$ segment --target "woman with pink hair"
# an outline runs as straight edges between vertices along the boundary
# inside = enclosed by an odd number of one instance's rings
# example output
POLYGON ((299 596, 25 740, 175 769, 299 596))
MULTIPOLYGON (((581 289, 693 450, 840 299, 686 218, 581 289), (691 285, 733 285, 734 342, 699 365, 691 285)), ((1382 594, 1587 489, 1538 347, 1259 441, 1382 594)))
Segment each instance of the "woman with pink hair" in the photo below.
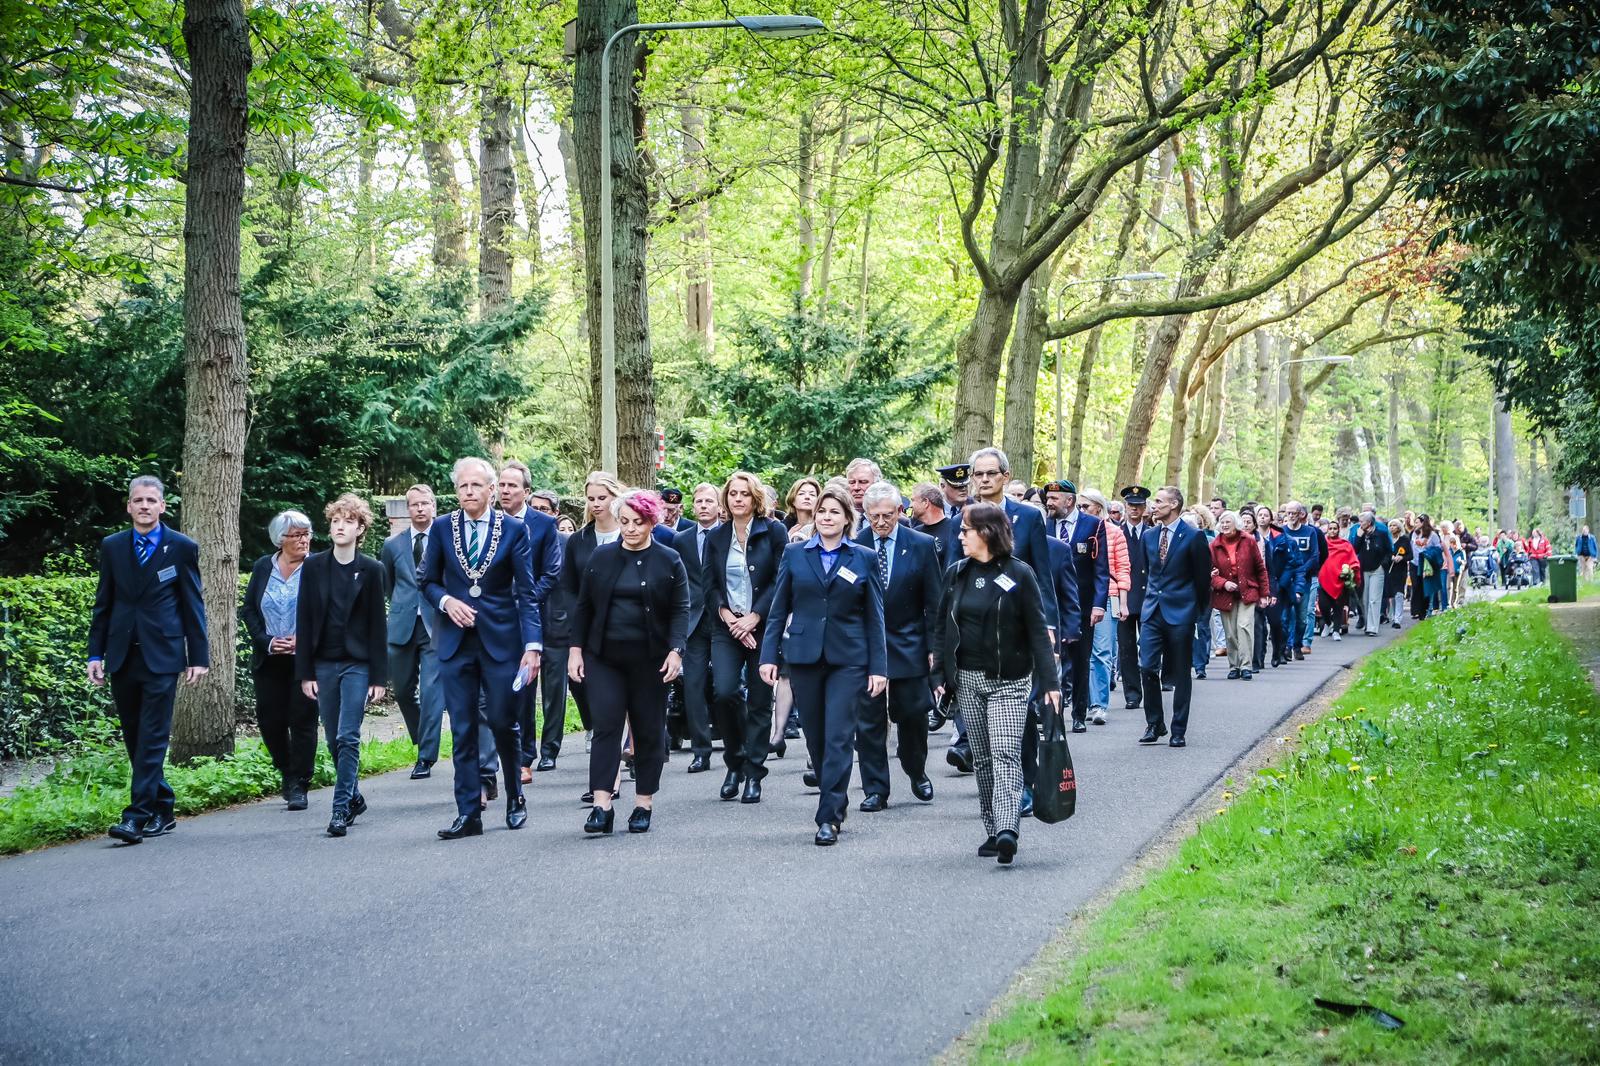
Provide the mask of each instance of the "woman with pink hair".
POLYGON ((613 500, 610 509, 620 534, 616 541, 595 547, 579 577, 579 589, 573 615, 573 640, 568 667, 570 679, 587 684, 594 734, 590 755, 590 785, 594 803, 584 827, 586 833, 611 834, 625 728, 631 731, 634 750, 636 806, 627 823, 629 833, 647 833, 665 761, 667 686, 680 675, 690 613, 687 569, 675 550, 652 537, 664 509, 655 493, 629 489, 613 500))

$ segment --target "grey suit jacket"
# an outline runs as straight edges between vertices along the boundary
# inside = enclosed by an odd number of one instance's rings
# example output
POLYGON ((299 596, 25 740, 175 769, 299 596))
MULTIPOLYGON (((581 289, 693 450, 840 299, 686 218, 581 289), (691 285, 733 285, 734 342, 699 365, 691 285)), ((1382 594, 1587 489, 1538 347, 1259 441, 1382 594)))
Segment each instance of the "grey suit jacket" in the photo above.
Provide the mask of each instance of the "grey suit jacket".
POLYGON ((380 556, 385 578, 385 590, 389 598, 388 629, 388 643, 400 645, 411 643, 419 611, 427 633, 431 637, 434 631, 437 612, 421 595, 412 553, 412 530, 410 526, 385 540, 380 556))

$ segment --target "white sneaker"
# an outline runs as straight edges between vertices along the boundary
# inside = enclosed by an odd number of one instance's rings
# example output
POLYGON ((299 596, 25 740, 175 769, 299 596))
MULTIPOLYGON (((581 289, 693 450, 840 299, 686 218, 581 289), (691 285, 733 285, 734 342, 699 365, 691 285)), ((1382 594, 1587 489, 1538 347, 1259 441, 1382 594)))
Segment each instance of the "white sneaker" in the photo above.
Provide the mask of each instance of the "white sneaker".
POLYGON ((1090 720, 1097 725, 1104 725, 1108 722, 1105 708, 1101 707, 1094 707, 1090 709, 1090 720))
POLYGON ((1342 641, 1342 636, 1336 631, 1332 633, 1332 639, 1334 642, 1338 642, 1342 641))

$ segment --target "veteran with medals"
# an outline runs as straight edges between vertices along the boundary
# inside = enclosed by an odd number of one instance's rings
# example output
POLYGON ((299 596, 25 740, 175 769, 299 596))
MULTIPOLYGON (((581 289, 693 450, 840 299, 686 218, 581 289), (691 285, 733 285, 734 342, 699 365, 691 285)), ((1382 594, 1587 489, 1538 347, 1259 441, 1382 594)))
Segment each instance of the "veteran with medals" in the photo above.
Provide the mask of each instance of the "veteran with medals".
POLYGON ((480 714, 494 737, 506 783, 506 825, 515 830, 526 824, 526 803, 521 790, 513 685, 520 673, 523 686, 531 683, 540 666, 541 630, 530 539, 523 522, 491 508, 496 473, 486 460, 469 456, 456 462, 452 475, 461 508, 433 523, 417 577, 424 597, 442 616, 434 635, 440 680, 452 731, 457 819, 438 835, 446 840, 482 834, 478 741, 480 714))

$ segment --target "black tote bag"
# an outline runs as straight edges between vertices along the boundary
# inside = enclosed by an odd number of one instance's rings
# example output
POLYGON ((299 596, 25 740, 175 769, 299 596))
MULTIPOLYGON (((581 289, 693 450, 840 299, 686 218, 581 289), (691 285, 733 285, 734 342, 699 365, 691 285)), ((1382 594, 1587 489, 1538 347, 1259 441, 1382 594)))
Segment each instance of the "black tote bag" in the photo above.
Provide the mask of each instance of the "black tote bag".
POLYGON ((1072 817, 1076 808, 1077 785, 1063 717, 1060 711, 1045 707, 1045 732, 1039 743, 1037 785, 1034 795, 1034 816, 1038 821, 1049 824, 1057 823, 1072 817))

